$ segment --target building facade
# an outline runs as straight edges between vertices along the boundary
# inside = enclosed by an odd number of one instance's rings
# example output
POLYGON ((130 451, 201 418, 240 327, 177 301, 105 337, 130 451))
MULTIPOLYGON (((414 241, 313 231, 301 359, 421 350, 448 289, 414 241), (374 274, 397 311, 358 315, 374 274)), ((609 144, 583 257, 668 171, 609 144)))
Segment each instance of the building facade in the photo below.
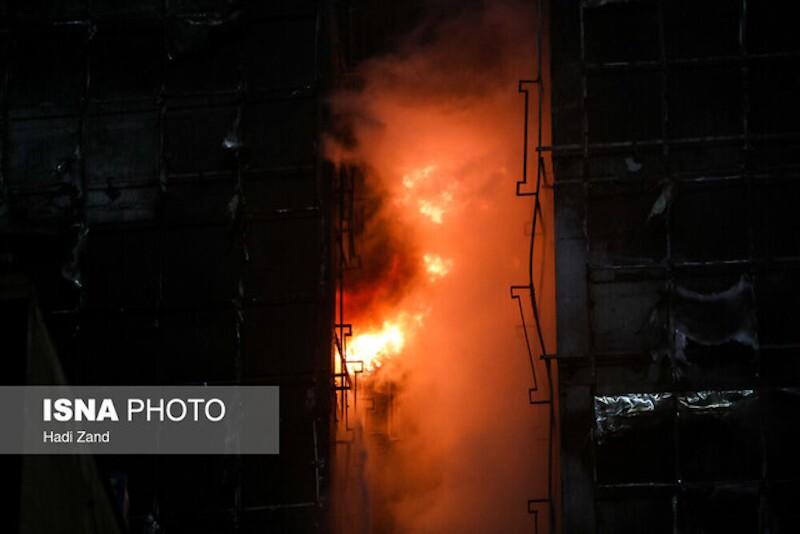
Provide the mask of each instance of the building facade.
POLYGON ((796 415, 800 398, 800 338, 792 320, 800 300, 800 234, 795 213, 798 196, 798 140, 797 65, 800 43, 786 6, 755 2, 584 1, 551 1, 552 118, 555 191, 562 532, 793 532, 800 521, 794 501, 798 473, 796 415))

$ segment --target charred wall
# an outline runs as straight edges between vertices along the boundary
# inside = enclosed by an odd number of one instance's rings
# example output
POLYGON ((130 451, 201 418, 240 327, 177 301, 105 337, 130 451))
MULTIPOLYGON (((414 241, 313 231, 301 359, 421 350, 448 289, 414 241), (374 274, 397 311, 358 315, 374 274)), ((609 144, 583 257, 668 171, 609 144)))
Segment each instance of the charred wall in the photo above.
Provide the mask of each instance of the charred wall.
MULTIPOLYGON (((69 381, 76 384, 275 384, 281 387, 281 455, 272 457, 129 457, 101 459, 101 471, 128 495, 130 510, 126 518, 132 532, 155 532, 155 522, 166 532, 320 531, 325 529, 329 414, 332 293, 328 172, 319 157, 317 140, 323 125, 322 92, 329 80, 331 48, 327 3, 312 1, 261 2, 170 0, 124 2, 78 1, 0 3, 0 267, 4 273, 24 273, 31 279, 69 381)), ((7 343, 1 351, 4 359, 25 357, 7 343)))
POLYGON ((793 532, 800 522, 796 507, 799 435, 793 422, 800 396, 800 338, 793 323, 800 296, 800 234, 795 214, 798 197, 798 141, 797 66, 800 43, 787 6, 763 2, 595 2, 551 2, 553 147, 555 179, 558 348, 561 442, 562 520, 564 532, 793 532))

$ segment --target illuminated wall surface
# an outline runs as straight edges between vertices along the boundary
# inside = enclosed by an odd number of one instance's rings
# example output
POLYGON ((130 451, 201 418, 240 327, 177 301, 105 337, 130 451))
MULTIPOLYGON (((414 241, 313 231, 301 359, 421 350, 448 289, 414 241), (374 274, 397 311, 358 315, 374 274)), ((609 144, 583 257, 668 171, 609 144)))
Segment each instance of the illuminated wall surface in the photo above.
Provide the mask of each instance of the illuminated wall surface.
POLYGON ((564 532, 796 532, 800 523, 796 501, 799 469, 797 411, 800 406, 800 345, 795 312, 800 301, 800 244, 796 208, 799 197, 798 167, 798 35, 786 6, 764 2, 585 2, 553 2, 551 11, 553 154, 555 172, 558 347, 564 532))

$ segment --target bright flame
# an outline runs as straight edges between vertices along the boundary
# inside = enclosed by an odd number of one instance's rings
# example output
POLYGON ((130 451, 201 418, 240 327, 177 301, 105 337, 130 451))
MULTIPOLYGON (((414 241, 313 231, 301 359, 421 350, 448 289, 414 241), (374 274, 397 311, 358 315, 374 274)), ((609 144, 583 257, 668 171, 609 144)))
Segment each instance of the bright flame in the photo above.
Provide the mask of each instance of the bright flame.
POLYGON ((435 280, 443 278, 449 273, 453 265, 453 261, 449 259, 444 259, 440 256, 433 254, 424 254, 423 259, 426 270, 432 280, 435 280))
POLYGON ((419 200, 419 212, 427 217, 436 224, 442 224, 443 220, 443 216, 445 211, 443 207, 439 206, 428 200, 419 200))
POLYGON ((436 224, 442 224, 444 216, 453 201, 453 194, 449 191, 446 190, 439 194, 437 199, 433 200, 429 199, 422 199, 418 201, 419 212, 427 217, 436 224))
POLYGON ((396 314, 393 318, 385 320, 379 328, 372 328, 360 333, 355 333, 349 341, 346 350, 349 371, 361 371, 368 373, 375 371, 380 368, 395 356, 401 354, 409 340, 422 325, 429 310, 422 308, 413 313, 404 310, 396 314), (355 367, 356 362, 364 362, 362 367, 355 367))
POLYGON ((437 167, 434 163, 423 168, 414 170, 406 174, 402 178, 402 183, 406 189, 412 189, 416 187, 418 183, 427 179, 430 175, 436 171, 437 167))
POLYGON ((453 202, 452 185, 443 183, 444 177, 438 174, 439 164, 431 163, 421 167, 413 169, 402 175, 401 180, 403 189, 397 193, 396 200, 400 205, 416 204, 418 212, 435 224, 439 225, 443 223, 444 217, 453 202))
MULTIPOLYGON (((389 310, 382 318, 384 323, 379 327, 374 327, 362 332, 354 332, 345 351, 349 369, 369 373, 382 367, 389 359, 400 354, 406 346, 409 336, 422 326, 426 310, 418 313, 410 313, 407 307, 398 309, 400 307, 389 310), (363 367, 357 369, 354 362, 363 362, 363 367)), ((413 168, 401 176, 402 188, 394 191, 394 202, 403 210, 415 205, 420 213, 436 225, 442 225, 446 214, 454 202, 453 185, 442 181, 447 178, 439 173, 439 164, 429 163, 422 166, 413 168)), ((447 276, 453 268, 454 260, 432 253, 424 253, 420 260, 431 281, 437 281, 447 276)), ((418 220, 411 224, 420 224, 418 220)))
POLYGON ((406 336, 399 322, 385 321, 381 329, 353 336, 348 347, 348 360, 362 361, 364 371, 372 371, 381 367, 386 359, 401 352, 405 344, 406 336))

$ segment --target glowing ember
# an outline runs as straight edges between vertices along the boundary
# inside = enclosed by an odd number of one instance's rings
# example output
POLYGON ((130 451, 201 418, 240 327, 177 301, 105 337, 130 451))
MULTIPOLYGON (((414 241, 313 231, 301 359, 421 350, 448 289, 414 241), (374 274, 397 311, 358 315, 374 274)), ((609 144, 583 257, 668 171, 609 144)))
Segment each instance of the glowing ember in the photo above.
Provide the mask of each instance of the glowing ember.
POLYGON ((449 259, 444 259, 440 256, 433 254, 424 254, 423 259, 426 270, 432 280, 435 280, 443 278, 449 273, 453 265, 453 261, 449 259))

